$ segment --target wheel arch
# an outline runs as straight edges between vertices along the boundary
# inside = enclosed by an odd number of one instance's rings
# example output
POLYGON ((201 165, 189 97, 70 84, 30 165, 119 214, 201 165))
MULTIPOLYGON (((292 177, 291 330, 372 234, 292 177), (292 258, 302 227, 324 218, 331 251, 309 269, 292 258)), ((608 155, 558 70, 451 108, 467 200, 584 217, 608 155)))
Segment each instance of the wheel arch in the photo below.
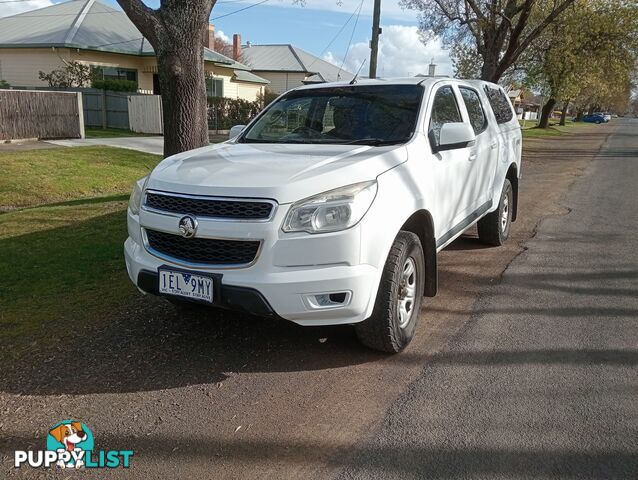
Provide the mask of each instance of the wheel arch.
POLYGON ((400 230, 412 232, 419 237, 423 249, 425 261, 425 275, 424 296, 431 297, 436 296, 438 285, 437 254, 436 247, 436 240, 433 219, 429 211, 423 209, 415 212, 405 221, 400 230))

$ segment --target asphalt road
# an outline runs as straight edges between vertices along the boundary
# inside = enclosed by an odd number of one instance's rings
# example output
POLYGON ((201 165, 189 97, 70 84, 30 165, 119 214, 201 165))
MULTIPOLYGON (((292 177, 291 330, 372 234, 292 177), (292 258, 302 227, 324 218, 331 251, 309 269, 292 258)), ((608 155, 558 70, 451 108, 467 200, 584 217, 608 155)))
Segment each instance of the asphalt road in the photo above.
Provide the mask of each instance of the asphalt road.
POLYGON ((472 319, 446 350, 439 353, 391 407, 382 426, 375 431, 343 474, 343 478, 593 478, 636 478, 638 474, 638 239, 638 195, 638 121, 621 121, 620 125, 562 203, 569 208, 568 213, 545 219, 525 250, 505 271, 501 283, 486 292, 473 310, 472 319))
MULTIPOLYGON (((505 247, 485 248, 472 229, 440 253, 440 292, 424 303, 416 338, 405 352, 390 357, 360 347, 351 328, 301 328, 293 324, 226 313, 186 318, 163 300, 143 296, 115 308, 107 315, 70 326, 61 321, 44 341, 23 339, 29 350, 0 367, 0 477, 48 478, 48 471, 12 468, 14 449, 43 449, 48 427, 63 419, 82 419, 93 431, 97 450, 134 449, 130 470, 99 471, 99 478, 274 478, 512 478, 523 477, 631 478, 638 471, 636 377, 637 256, 635 190, 638 183, 638 122, 615 121, 612 125, 574 127, 574 135, 525 142, 520 214, 505 247)), ((11 351, 12 346, 0 340, 0 349, 11 351)))

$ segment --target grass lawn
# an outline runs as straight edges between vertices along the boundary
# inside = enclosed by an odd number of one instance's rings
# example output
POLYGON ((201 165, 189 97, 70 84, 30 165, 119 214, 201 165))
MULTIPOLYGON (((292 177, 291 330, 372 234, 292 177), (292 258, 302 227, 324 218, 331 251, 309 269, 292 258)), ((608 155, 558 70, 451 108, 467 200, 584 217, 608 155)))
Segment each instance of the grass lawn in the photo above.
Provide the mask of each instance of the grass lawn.
POLYGON ((2 198, 19 198, 21 203, 33 208, 17 209, 0 214, 0 340, 18 348, 42 335, 48 335, 60 325, 86 321, 100 315, 107 315, 111 309, 137 294, 127 277, 123 257, 123 243, 126 238, 126 209, 130 188, 135 180, 143 176, 159 161, 159 157, 126 150, 103 147, 89 147, 18 152, 0 153, 0 165, 11 168, 11 173, 0 180, 2 198), (34 172, 39 172, 39 177, 30 182, 25 181, 34 172))
POLYGON ((588 127, 593 125, 581 122, 573 122, 569 119, 564 127, 557 124, 551 126, 545 129, 536 128, 534 121, 527 121, 525 126, 522 130, 523 139, 530 138, 553 137, 573 132, 573 127, 588 127))
POLYGON ((134 132, 126 129, 110 128, 105 129, 97 127, 86 127, 85 132, 86 138, 114 138, 121 137, 144 136, 153 136, 148 134, 134 132))
POLYGON ((159 156, 123 149, 97 146, 4 152, 0 156, 0 170, 4 174, 0 175, 0 213, 19 208, 32 207, 38 205, 130 192, 134 181, 148 174, 161 158, 159 156))

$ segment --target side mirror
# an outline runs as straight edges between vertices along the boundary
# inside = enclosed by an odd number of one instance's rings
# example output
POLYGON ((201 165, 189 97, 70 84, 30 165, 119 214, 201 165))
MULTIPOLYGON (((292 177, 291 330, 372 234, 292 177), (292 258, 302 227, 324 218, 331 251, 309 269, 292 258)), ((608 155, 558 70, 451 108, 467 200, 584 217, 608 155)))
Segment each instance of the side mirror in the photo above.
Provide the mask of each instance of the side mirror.
POLYGON ((229 132, 229 139, 233 139, 234 138, 241 134, 244 129, 245 129, 246 125, 236 125, 232 127, 231 128, 229 132))
POLYGON ((438 146, 435 147, 435 152, 467 147, 472 142, 476 141, 476 136, 470 124, 458 122, 460 123, 446 123, 442 125, 440 132, 440 138, 438 146))

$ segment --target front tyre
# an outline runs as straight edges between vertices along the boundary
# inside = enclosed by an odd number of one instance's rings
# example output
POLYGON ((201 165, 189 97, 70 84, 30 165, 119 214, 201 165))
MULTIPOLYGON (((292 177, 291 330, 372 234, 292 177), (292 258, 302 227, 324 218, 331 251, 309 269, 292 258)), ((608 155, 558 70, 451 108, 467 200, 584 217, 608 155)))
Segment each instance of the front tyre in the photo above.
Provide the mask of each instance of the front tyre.
POLYGON ((418 236, 411 232, 401 231, 396 237, 385 264, 372 316, 363 322, 355 325, 356 334, 363 344, 373 349, 390 353, 397 353, 403 350, 413 338, 419 316, 419 312, 424 289, 424 256, 422 247, 418 236))
POLYGON ((503 245, 508 238, 512 219, 513 197, 513 191, 511 183, 509 179, 505 179, 498 208, 480 219, 477 225, 479 237, 480 241, 489 245, 498 246, 503 245))

